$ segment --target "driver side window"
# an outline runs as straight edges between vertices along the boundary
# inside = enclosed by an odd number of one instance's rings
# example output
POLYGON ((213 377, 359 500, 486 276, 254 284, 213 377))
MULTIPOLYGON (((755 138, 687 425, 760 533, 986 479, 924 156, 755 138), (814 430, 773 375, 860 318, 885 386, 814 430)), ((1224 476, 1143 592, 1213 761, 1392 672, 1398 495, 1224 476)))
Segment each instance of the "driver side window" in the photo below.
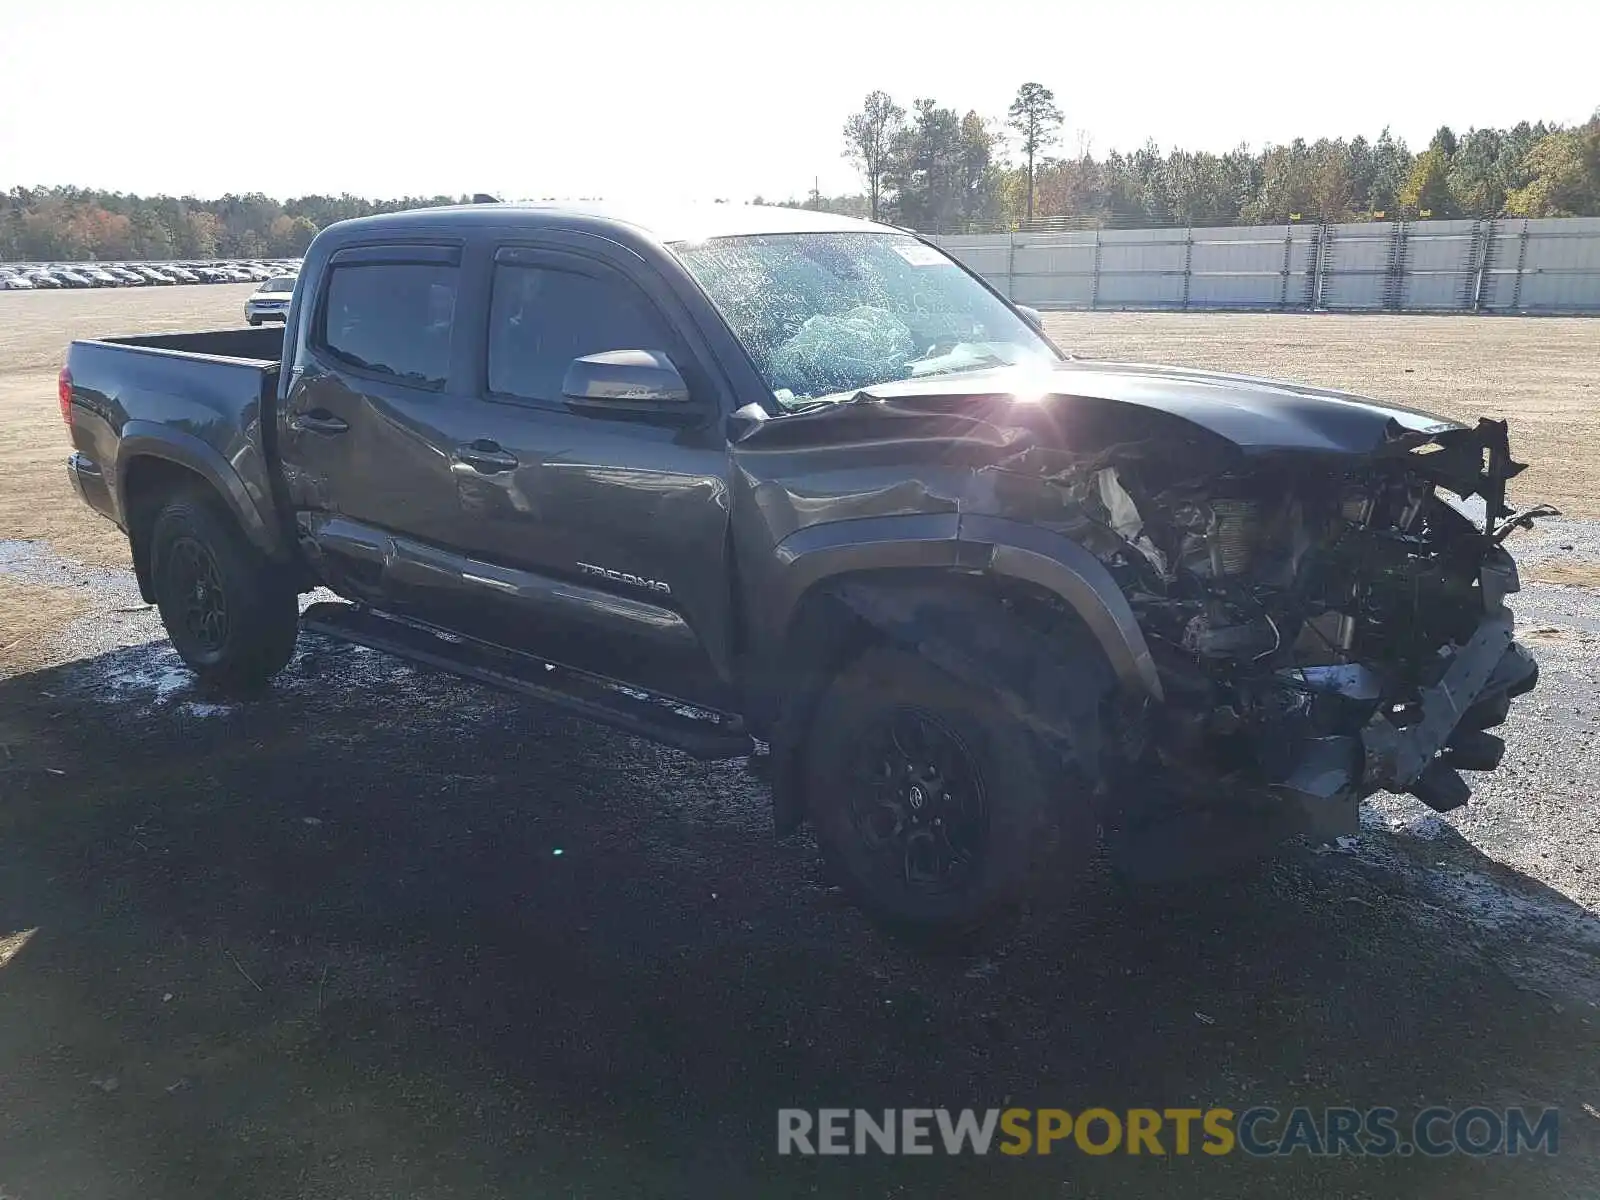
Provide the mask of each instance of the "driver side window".
POLYGON ((487 353, 488 392, 499 399, 561 402, 563 379, 573 359, 603 351, 644 349, 665 350, 675 344, 664 323, 640 291, 619 276, 548 267, 499 263, 494 267, 487 353))

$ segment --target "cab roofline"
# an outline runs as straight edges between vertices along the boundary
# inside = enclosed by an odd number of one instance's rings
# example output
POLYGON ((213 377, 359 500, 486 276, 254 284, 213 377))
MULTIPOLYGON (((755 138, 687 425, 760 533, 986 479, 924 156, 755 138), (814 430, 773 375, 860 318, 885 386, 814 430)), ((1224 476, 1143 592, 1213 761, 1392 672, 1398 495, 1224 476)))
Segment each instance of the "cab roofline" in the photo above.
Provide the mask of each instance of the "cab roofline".
POLYGON ((361 231, 401 237, 429 234, 452 228, 584 228, 592 230, 621 226, 663 244, 725 237, 811 233, 871 233, 904 235, 907 231, 879 223, 824 212, 765 205, 727 204, 632 204, 597 202, 500 202, 468 204, 409 210, 355 218, 330 227, 348 236, 361 231))

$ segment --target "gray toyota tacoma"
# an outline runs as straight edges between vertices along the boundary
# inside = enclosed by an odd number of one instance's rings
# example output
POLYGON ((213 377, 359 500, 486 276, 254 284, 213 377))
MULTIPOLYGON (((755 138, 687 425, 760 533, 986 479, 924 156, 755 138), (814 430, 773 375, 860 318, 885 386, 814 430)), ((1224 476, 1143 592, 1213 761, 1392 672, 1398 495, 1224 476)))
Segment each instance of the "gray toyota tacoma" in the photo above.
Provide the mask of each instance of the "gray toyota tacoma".
POLYGON ((914 234, 819 213, 735 206, 636 214, 596 207, 483 204, 370 217, 329 227, 309 248, 283 328, 75 341, 59 383, 78 494, 127 532, 138 580, 184 660, 212 688, 257 689, 288 663, 303 627, 524 694, 705 757, 748 756, 770 781, 779 832, 808 821, 841 880, 879 920, 915 934, 965 932, 1015 903, 1036 881, 1073 875, 1100 845, 1130 875, 1165 873, 1305 831, 1325 837, 1356 828, 1359 801, 1379 789, 1412 793, 1442 812, 1467 802, 1465 773, 1495 769, 1505 747, 1491 731, 1538 676, 1504 603, 1519 581, 1503 539, 1542 510, 1513 512, 1505 499, 1514 464, 1503 422, 1461 423, 1332 391, 1228 375, 1074 359, 1050 343, 1038 320, 914 234), (320 586, 345 599, 302 608, 297 597, 320 586))

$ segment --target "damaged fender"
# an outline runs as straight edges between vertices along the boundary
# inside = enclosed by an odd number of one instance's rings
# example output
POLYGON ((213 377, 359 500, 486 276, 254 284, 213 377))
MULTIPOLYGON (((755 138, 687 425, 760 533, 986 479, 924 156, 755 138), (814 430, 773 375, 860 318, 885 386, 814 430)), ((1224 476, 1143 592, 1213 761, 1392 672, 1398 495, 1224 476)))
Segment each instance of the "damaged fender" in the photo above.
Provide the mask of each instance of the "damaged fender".
MULTIPOLYGON (((1092 772, 1099 753, 1097 728, 1081 705, 1090 696, 1094 705, 1116 685, 1135 699, 1161 700, 1161 685, 1151 654, 1127 600, 1103 564, 1070 538, 1008 519, 951 513, 865 519, 806 527, 777 548, 785 573, 775 606, 765 614, 776 642, 777 631, 790 629, 804 601, 822 592, 883 638, 914 648, 955 676, 996 693, 1010 710, 1062 753, 1071 753, 1092 772), (1065 662, 1062 642, 1020 625, 995 594, 971 584, 985 576, 1032 584, 1056 597, 1077 619, 1098 648, 1105 679, 1082 679, 1080 671, 1056 669, 1065 662)), ((793 830, 804 816, 793 760, 828 674, 815 662, 804 663, 802 683, 783 698, 772 744, 775 827, 780 835, 793 830)))
POLYGON ((952 513, 936 516, 879 518, 807 527, 778 546, 778 559, 786 565, 786 585, 771 616, 775 628, 784 629, 807 591, 825 581, 861 572, 890 572, 913 568, 933 568, 1013 579, 1039 586, 1058 597, 1084 622, 1120 682, 1129 692, 1159 700, 1164 696, 1155 663, 1128 600, 1105 566, 1091 553, 1067 537, 1034 525, 999 517, 952 513))

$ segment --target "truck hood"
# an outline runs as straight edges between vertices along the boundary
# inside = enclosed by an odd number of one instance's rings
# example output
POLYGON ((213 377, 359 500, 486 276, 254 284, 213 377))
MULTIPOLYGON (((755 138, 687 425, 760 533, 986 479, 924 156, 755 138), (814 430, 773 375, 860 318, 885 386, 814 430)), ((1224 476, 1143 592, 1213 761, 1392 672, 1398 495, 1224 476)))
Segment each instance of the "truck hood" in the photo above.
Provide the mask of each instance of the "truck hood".
POLYGON ((1158 366, 1071 360, 1059 364, 997 368, 889 382, 777 418, 747 407, 730 430, 744 467, 757 480, 815 491, 820 474, 861 469, 890 478, 916 477, 921 505, 935 492, 950 498, 964 485, 934 479, 992 468, 1012 476, 1062 479, 1067 473, 1140 460, 1160 463, 1164 475, 1200 478, 1242 468, 1246 459, 1281 459, 1275 469, 1299 470, 1286 460, 1318 461, 1338 472, 1362 460, 1407 455, 1409 468, 1460 497, 1483 496, 1486 532, 1505 513, 1506 483, 1524 468, 1511 459, 1506 423, 1481 418, 1473 428, 1440 416, 1332 390, 1242 376, 1158 366), (762 454, 800 456, 759 462, 762 454))
POLYGON ((892 407, 918 408, 921 400, 937 406, 962 398, 1012 396, 1051 410, 1066 409, 1076 398, 1123 404, 1157 411, 1196 425, 1248 452, 1287 450, 1360 454, 1371 453, 1400 432, 1430 435, 1464 427, 1438 415, 1338 391, 1273 380, 1170 367, 1070 359, 1053 369, 1003 368, 892 382, 865 389, 851 404, 882 400, 892 407))

